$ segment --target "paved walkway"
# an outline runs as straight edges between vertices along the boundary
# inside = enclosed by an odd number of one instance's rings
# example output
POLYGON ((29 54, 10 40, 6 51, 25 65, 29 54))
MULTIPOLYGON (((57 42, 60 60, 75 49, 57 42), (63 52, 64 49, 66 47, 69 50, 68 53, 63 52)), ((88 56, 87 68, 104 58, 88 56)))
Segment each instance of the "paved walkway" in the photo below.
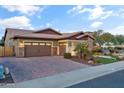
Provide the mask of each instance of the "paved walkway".
POLYGON ((22 88, 24 87, 27 88, 25 87, 30 88, 54 88, 67 87, 72 85, 77 84, 81 82, 87 81, 95 78, 109 74, 117 71, 122 70, 124 69, 124 61, 120 61, 122 62, 118 62, 104 65, 94 67, 84 68, 86 69, 81 69, 73 71, 60 74, 48 77, 42 78, 37 79, 21 83, 15 83, 17 84, 2 86, 5 87, 10 87, 13 88, 11 87, 15 88, 13 87, 19 88, 17 87, 22 88))
POLYGON ((78 69, 90 67, 89 65, 88 65, 77 63, 73 61, 66 59, 62 58, 64 57, 56 56, 52 56, 47 57, 34 57, 24 58, 20 58, 10 57, 0 58, 0 64, 4 65, 5 66, 9 67, 10 70, 15 83, 19 82, 23 82, 29 80, 35 79, 38 78, 45 77, 58 74, 71 71, 78 69))

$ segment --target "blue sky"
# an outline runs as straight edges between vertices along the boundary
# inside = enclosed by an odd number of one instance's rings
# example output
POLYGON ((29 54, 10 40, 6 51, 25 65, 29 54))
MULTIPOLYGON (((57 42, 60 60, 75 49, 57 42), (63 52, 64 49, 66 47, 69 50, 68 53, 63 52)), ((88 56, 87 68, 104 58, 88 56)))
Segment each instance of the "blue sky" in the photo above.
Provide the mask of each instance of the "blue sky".
POLYGON ((92 32, 99 29, 103 29, 104 31, 109 32, 113 34, 124 34, 124 6, 114 5, 91 5, 74 5, 76 6, 69 5, 65 5, 39 6, 32 6, 34 5, 28 6, 13 6, 1 5, 0 8, 0 38, 4 33, 4 29, 8 27, 14 28, 27 29, 33 29, 37 30, 48 27, 51 27, 62 32, 66 32, 85 31, 92 31, 92 32))

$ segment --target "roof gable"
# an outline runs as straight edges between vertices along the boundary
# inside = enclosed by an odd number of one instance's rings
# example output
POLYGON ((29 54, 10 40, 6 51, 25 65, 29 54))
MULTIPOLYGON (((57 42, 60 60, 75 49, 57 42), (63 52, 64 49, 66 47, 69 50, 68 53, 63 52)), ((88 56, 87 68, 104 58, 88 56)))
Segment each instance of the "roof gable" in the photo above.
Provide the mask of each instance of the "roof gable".
POLYGON ((5 40, 5 39, 9 39, 16 35, 26 34, 33 33, 33 30, 29 30, 19 29, 7 28, 5 29, 4 38, 4 42, 5 40))
POLYGON ((75 38, 79 39, 86 38, 87 37, 91 37, 89 38, 93 39, 95 38, 91 35, 87 33, 80 35, 75 38))
POLYGON ((58 35, 62 35, 62 34, 51 28, 45 28, 47 29, 43 29, 35 32, 36 33, 49 34, 58 35))

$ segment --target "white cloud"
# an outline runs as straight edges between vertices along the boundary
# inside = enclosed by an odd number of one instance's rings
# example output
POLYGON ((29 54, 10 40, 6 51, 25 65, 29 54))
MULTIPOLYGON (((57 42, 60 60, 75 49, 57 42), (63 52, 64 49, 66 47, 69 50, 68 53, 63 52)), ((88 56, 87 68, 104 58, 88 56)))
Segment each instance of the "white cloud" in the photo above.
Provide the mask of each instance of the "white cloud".
POLYGON ((80 12, 83 8, 83 6, 81 5, 76 5, 78 6, 74 6, 71 10, 70 8, 67 12, 68 14, 72 13, 76 13, 80 12))
POLYGON ((124 29, 124 25, 120 25, 122 26, 118 26, 117 29, 124 29))
POLYGON ((104 30, 107 32, 109 32, 115 35, 117 34, 120 35, 124 35, 124 25, 120 25, 122 26, 118 26, 112 29, 104 30))
POLYGON ((93 28, 97 28, 100 27, 103 23, 98 21, 91 24, 92 29, 93 28))
POLYGON ((79 13, 90 12, 91 12, 91 9, 89 8, 83 8, 83 9, 79 11, 79 13))
POLYGON ((40 15, 36 16, 39 18, 37 19, 41 19, 41 16, 40 15))
POLYGON ((119 8, 121 9, 118 9, 118 12, 117 10, 113 12, 115 13, 112 13, 112 16, 115 16, 124 18, 124 9, 123 8, 119 8))
POLYGON ((116 11, 116 16, 120 16, 120 17, 124 18, 124 9, 123 8, 119 8, 121 9, 117 12, 116 11))
POLYGON ((90 18, 90 20, 101 19, 105 19, 111 16, 112 16, 113 12, 112 10, 104 10, 106 9, 101 6, 95 6, 95 8, 93 8, 90 12, 89 20, 90 18))
POLYGON ((46 23, 46 27, 52 27, 52 24, 50 23, 46 23))
POLYGON ((3 5, 2 7, 6 9, 11 12, 15 12, 15 11, 19 12, 23 14, 30 15, 34 14, 39 11, 42 11, 44 9, 39 6, 27 5, 3 5))
POLYGON ((93 8, 90 12, 90 14, 89 19, 93 20, 99 18, 105 13, 103 8, 100 6, 95 6, 95 8, 93 8))
POLYGON ((105 19, 112 15, 113 13, 113 11, 107 11, 105 15, 101 17, 101 19, 105 19))
POLYGON ((105 8, 101 7, 103 6, 97 5, 93 8, 87 8, 83 6, 75 6, 71 9, 67 11, 67 13, 71 14, 69 13, 79 14, 87 12, 89 13, 89 20, 103 19, 105 19, 112 15, 113 11, 111 10, 105 10, 105 8))
POLYGON ((33 29, 33 28, 30 22, 30 19, 24 16, 16 16, 12 17, 3 19, 0 19, 0 26, 2 27, 6 27, 4 28, 8 27, 21 28, 26 28, 33 29))
POLYGON ((78 5, 76 6, 75 6, 71 9, 67 11, 68 14, 72 13, 79 14, 87 12, 89 12, 93 9, 87 8, 86 8, 82 5, 78 5))

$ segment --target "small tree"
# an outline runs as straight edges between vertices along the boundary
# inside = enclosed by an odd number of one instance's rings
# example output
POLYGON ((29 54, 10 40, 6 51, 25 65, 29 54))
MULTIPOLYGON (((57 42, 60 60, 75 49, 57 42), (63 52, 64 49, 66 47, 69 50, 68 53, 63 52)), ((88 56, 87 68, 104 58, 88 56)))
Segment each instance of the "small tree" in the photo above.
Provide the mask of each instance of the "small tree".
POLYGON ((89 53, 88 49, 88 45, 85 43, 78 43, 75 48, 74 51, 78 51, 77 52, 79 55, 79 57, 84 59, 85 61, 88 51, 89 53))

